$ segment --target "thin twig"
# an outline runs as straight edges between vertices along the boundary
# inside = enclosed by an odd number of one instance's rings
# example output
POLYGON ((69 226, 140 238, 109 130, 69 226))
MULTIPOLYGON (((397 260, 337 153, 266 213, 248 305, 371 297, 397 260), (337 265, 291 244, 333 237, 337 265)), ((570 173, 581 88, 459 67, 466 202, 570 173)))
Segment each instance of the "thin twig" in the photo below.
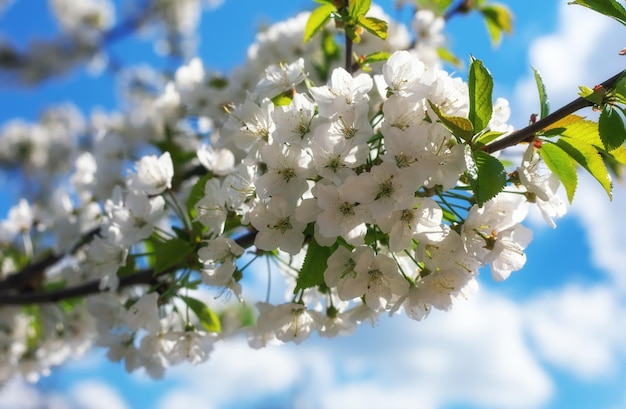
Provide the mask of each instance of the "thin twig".
MULTIPOLYGON (((482 150, 486 152, 491 153, 516 145, 523 141, 527 140, 532 137, 538 132, 550 125, 583 108, 593 106, 593 103, 586 99, 579 97, 559 109, 536 122, 522 129, 516 131, 505 137, 490 144, 483 146, 482 150)), ((600 84, 600 86, 607 90, 613 87, 619 78, 626 72, 622 71, 600 84)))

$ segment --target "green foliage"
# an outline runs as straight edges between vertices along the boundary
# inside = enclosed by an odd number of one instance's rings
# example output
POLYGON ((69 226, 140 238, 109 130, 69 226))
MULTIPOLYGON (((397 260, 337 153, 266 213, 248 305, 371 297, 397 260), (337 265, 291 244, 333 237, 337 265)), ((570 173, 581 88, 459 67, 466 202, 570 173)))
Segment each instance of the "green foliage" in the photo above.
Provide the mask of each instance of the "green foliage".
MULTIPOLYGON (((560 137, 554 143, 561 149, 573 160, 579 164, 598 180, 607 193, 611 198, 612 184, 611 179, 601 153, 604 153, 605 146, 599 134, 598 124, 576 115, 570 115, 545 128, 540 135, 547 138, 560 137)), ((556 164, 554 169, 548 164, 549 168, 560 177, 568 193, 568 197, 571 203, 576 183, 572 184, 568 169, 557 169, 556 164), (565 181, 562 175, 567 172, 565 181)), ((549 153, 552 157, 553 163, 559 163, 563 164, 563 160, 559 158, 560 153, 555 153, 553 148, 549 153)), ((544 145, 546 140, 542 138, 544 145)), ((544 151, 545 146, 541 146, 544 151)))
POLYGON ((612 197, 612 183, 607 169, 601 156, 594 146, 582 140, 564 136, 555 143, 566 152, 598 181, 605 190, 610 198, 612 197))
POLYGON ((376 52, 366 56, 363 60, 363 64, 368 64, 376 62, 384 62, 388 60, 390 56, 390 53, 386 52, 376 52))
POLYGON ((187 201, 187 210, 190 217, 193 221, 197 216, 197 212, 195 206, 205 195, 205 186, 208 181, 213 178, 213 174, 210 172, 203 176, 196 182, 192 188, 187 201))
POLYGON ((336 7, 332 4, 324 3, 319 7, 314 10, 309 17, 306 24, 304 32, 304 37, 303 42, 305 43, 309 41, 312 37, 324 27, 329 20, 332 13, 336 11, 336 7))
POLYGON ((575 161, 571 158, 567 152, 557 145, 548 141, 543 143, 538 152, 548 167, 554 174, 558 176, 566 191, 566 192, 570 204, 573 200, 577 185, 577 177, 575 161))
POLYGON ((383 40, 386 40, 387 34, 388 26, 386 22, 377 18, 371 17, 367 17, 362 15, 357 18, 358 25, 364 28, 370 33, 383 40))
POLYGON ((185 296, 179 296, 185 303, 194 313, 198 318, 203 328, 208 331, 217 333, 221 332, 221 326, 219 318, 205 303, 197 299, 191 297, 185 296))
POLYGON ((452 4, 452 0, 417 0, 417 3, 420 9, 428 9, 434 11, 438 15, 443 15, 448 8, 452 4))
POLYGON ((465 156, 469 181, 475 196, 476 202, 480 208, 487 201, 494 197, 504 189, 507 179, 506 172, 502 163, 496 158, 481 150, 476 151, 472 151, 470 147, 466 145, 465 156))
POLYGON ((355 20, 359 19, 360 17, 365 15, 371 6, 371 0, 349 0, 349 8, 348 12, 350 17, 355 20))
POLYGON ((618 1, 612 0, 574 0, 576 1, 571 1, 567 4, 575 4, 583 6, 610 17, 618 21, 624 25, 626 25, 626 11, 622 5, 618 1))
POLYGON ((461 60, 457 57, 451 51, 444 47, 440 47, 436 50, 438 56, 441 60, 450 64, 456 67, 460 67, 463 65, 461 60))
POLYGON ((491 75, 480 60, 472 58, 468 78, 469 98, 470 102, 469 113, 469 121, 472 123, 474 132, 478 132, 485 129, 493 113, 492 99, 493 83, 493 79, 491 75))
POLYGON ((605 105, 599 117, 598 126, 599 135, 606 150, 610 152, 622 146, 626 139, 626 129, 623 116, 619 114, 619 109, 610 105, 605 105))
POLYGON ((301 269, 297 277, 296 286, 294 290, 294 294, 301 290, 317 286, 324 284, 324 272, 327 267, 327 260, 336 248, 336 246, 326 247, 319 245, 312 237, 308 245, 308 249, 301 269))
POLYGON ((470 141, 474 134, 474 128, 471 122, 466 118, 454 116, 448 116, 441 112, 439 108, 430 101, 429 100, 429 105, 438 117, 442 124, 455 136, 460 138, 465 141, 470 141))
POLYGON ((153 267, 155 276, 171 267, 181 264, 188 256, 196 251, 195 246, 185 240, 178 238, 173 238, 163 242, 155 242, 155 248, 156 260, 153 267))
POLYGON ((494 3, 496 4, 490 4, 480 7, 479 10, 483 16, 492 45, 497 46, 501 43, 503 33, 511 34, 513 27, 513 16, 510 10, 505 5, 494 3))
POLYGON ((532 67, 538 91, 540 102, 540 119, 545 118, 549 114, 550 110, 549 105, 549 101, 544 83, 540 74, 534 67, 532 67))

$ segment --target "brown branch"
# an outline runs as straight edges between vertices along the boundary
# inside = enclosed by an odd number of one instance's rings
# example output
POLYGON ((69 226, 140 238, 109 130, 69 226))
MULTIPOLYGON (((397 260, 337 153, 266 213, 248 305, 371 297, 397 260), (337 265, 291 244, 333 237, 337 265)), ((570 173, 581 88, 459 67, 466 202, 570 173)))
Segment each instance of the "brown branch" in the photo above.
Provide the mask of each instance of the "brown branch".
MULTIPOLYGON (((76 286, 53 291, 29 292, 23 292, 11 293, 0 291, 0 307, 3 305, 24 305, 33 304, 52 303, 67 299, 86 296, 108 291, 100 289, 100 280, 98 279, 76 286)), ((184 267, 181 265, 176 265, 156 274, 154 269, 146 269, 121 277, 119 282, 118 289, 134 285, 147 284, 158 284, 157 278, 174 272, 184 267)), ((247 248, 252 246, 257 233, 255 229, 251 229, 235 240, 242 247, 247 248)), ((35 265, 30 266, 33 270, 35 265)))
MULTIPOLYGON (((59 255, 51 254, 32 264, 26 266, 20 271, 10 275, 0 282, 0 292, 12 289, 18 291, 39 277, 43 277, 44 271, 55 264, 62 259, 66 255, 59 255)), ((86 233, 72 248, 67 254, 74 254, 79 248, 88 243, 101 231, 98 227, 86 233)))
MULTIPOLYGON (((527 127, 516 131, 505 137, 490 144, 483 146, 482 150, 489 153, 492 153, 520 143, 531 138, 538 132, 550 125, 583 108, 593 106, 593 103, 586 99, 579 97, 559 109, 527 127)), ((599 85, 607 90, 613 87, 619 78, 624 74, 625 70, 613 76, 599 85)))

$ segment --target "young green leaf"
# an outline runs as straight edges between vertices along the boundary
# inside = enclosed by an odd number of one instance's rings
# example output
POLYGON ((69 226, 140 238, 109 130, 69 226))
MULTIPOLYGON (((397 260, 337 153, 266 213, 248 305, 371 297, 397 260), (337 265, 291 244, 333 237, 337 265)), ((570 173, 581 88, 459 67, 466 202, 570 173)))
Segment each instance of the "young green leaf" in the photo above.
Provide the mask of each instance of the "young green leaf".
POLYGON ((369 10, 371 6, 371 0, 350 0, 349 5, 349 14, 352 19, 357 19, 360 17, 365 15, 369 10))
POLYGON ((296 286, 294 290, 294 294, 300 290, 313 287, 324 284, 324 272, 327 267, 327 260, 335 249, 335 246, 329 247, 320 246, 313 238, 308 245, 308 250, 301 269, 297 277, 296 286))
POLYGON ((185 303, 194 313, 198 318, 203 328, 208 331, 217 333, 221 332, 221 326, 219 318, 205 303, 197 299, 191 297, 185 296, 179 296, 185 303))
POLYGON ((618 2, 614 0, 574 0, 576 1, 571 1, 567 4, 575 4, 583 6, 610 17, 615 19, 624 25, 626 25, 626 11, 622 5, 618 2))
POLYGON ((485 22, 491 41, 494 46, 498 46, 500 44, 502 37, 502 33, 510 34, 512 32, 513 24, 513 18, 512 14, 508 8, 499 4, 490 4, 480 8, 480 12, 484 15, 485 22))
POLYGON ((367 17, 363 15, 360 15, 357 20, 358 24, 364 28, 369 32, 382 40, 386 40, 387 34, 388 26, 386 22, 377 18, 371 17, 367 17))
POLYGON ((436 49, 438 57, 443 61, 448 63, 456 67, 461 67, 463 64, 461 60, 448 49, 444 47, 439 47, 436 49))
POLYGON ((473 126, 473 130, 477 132, 485 129, 493 113, 492 97, 493 85, 493 79, 491 75, 480 60, 472 58, 469 72, 468 83, 470 103, 469 114, 469 119, 473 126))
POLYGON ((626 129, 623 118, 619 113, 617 109, 615 109, 610 105, 606 105, 601 112, 598 123, 598 129, 600 138, 607 151, 611 151, 623 145, 626 140, 626 129))
POLYGON ((532 68, 539 95, 540 103, 540 120, 548 115, 550 110, 549 107, 549 101, 543 81, 541 76, 539 72, 533 67, 532 68))
POLYGON ((564 136, 555 143, 566 152, 571 157, 590 173, 601 185, 605 189, 610 199, 612 196, 612 184, 610 176, 601 156, 594 146, 578 139, 564 136))
POLYGON ((470 141, 474 133, 474 129, 471 122, 467 119, 462 117, 450 116, 443 114, 439 108, 435 105, 432 102, 428 101, 431 108, 435 113, 438 117, 443 125, 454 135, 466 141, 470 141))
POLYGON ((496 158, 483 151, 472 151, 468 145, 465 152, 466 163, 471 186, 474 193, 477 204, 479 207, 502 191, 506 184, 506 172, 501 162, 496 158))
POLYGON ((388 60, 390 56, 390 53, 386 52, 376 52, 365 56, 365 57, 363 61, 364 64, 368 64, 376 62, 383 62, 388 60))
POLYGON ((303 42, 305 43, 309 41, 314 35, 324 27, 330 18, 331 14, 336 10, 335 6, 331 4, 323 4, 314 10, 309 17, 306 24, 304 33, 304 37, 303 42))
POLYGON ((187 210, 191 220, 194 220, 197 216, 195 206, 205 195, 205 186, 207 181, 213 178, 213 174, 210 172, 200 178, 194 185, 191 190, 187 202, 187 210))
POLYGON ((153 267, 155 276, 156 275, 182 262, 190 254, 195 251, 195 247, 187 241, 177 238, 173 238, 163 242, 155 242, 155 248, 156 260, 153 267))
POLYGON ((552 173, 554 173, 560 180, 565 189, 569 202, 572 203, 577 185, 577 177, 575 161, 562 149, 553 142, 543 141, 542 145, 538 152, 552 173))

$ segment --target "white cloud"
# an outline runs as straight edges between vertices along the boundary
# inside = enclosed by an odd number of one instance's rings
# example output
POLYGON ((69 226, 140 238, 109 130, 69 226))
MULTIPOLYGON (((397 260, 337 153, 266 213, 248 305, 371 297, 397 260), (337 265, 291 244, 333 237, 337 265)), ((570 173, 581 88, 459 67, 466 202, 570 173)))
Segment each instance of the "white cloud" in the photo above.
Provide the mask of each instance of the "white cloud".
POLYGON ((75 384, 69 392, 71 399, 79 407, 83 409, 127 409, 129 408, 121 396, 111 385, 96 379, 85 380, 75 384))
POLYGON ((589 288, 583 288, 576 286, 569 286, 560 290, 547 292, 528 303, 525 309, 530 334, 542 357, 550 363, 583 379, 595 379, 612 374, 623 361, 626 344, 626 334, 623 330, 626 325, 626 308, 617 293, 609 286, 596 286, 589 288))
POLYGON ((176 396, 184 395, 191 401, 201 397, 216 407, 248 397, 258 402, 272 395, 283 394, 293 398, 294 406, 302 409, 315 407, 338 408, 349 406, 362 408, 403 407, 437 408, 449 403, 466 403, 488 408, 524 408, 541 407, 550 397, 554 386, 524 340, 523 327, 524 321, 520 309, 511 302, 484 291, 470 301, 462 303, 450 313, 435 313, 424 322, 415 322, 403 317, 382 320, 376 328, 363 327, 352 337, 329 340, 321 339, 310 340, 299 346, 289 345, 252 351, 242 339, 221 344, 207 364, 192 368, 173 369, 169 375, 183 377, 184 390, 173 390, 159 408, 167 409, 176 396))
MULTIPOLYGON (((625 45, 623 41, 624 27, 611 19, 580 6, 570 5, 561 1, 558 16, 557 28, 554 34, 541 37, 532 42, 529 47, 529 64, 536 68, 541 74, 549 95, 552 111, 577 97, 578 85, 584 85, 591 87, 607 79, 624 68, 625 57, 619 56, 618 52, 625 45)), ((521 80, 516 86, 515 97, 518 108, 514 113, 516 117, 513 122, 519 124, 527 123, 529 114, 538 111, 538 97, 534 77, 529 72, 529 76, 521 80)))
POLYGON ((580 220, 587 233, 587 238, 591 251, 591 257, 595 265, 607 272, 616 286, 624 293, 626 293, 626 275, 623 268, 626 264, 626 223, 624 219, 624 208, 626 208, 626 186, 622 183, 616 184, 613 194, 613 198, 610 202, 607 195, 597 182, 588 175, 584 175, 579 181, 578 193, 574 200, 572 211, 580 220))

